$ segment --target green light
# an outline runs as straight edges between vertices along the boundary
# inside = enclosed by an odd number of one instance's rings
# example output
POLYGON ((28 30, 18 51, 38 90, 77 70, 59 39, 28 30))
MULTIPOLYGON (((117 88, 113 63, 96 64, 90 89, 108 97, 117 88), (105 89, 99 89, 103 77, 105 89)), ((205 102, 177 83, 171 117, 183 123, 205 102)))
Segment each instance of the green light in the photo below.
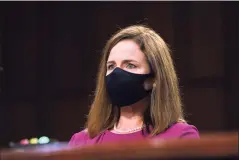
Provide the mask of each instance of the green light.
POLYGON ((38 141, 40 145, 41 144, 46 144, 50 142, 50 139, 48 137, 44 136, 40 137, 38 141))

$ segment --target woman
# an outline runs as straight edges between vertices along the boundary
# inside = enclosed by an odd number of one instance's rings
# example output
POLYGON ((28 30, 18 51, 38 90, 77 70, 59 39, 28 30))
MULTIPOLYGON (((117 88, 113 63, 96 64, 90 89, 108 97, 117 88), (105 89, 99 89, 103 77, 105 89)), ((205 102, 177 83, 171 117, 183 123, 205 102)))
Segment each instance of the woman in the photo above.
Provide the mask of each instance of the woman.
POLYGON ((173 62, 171 58, 169 49, 161 37, 150 28, 139 25, 131 26, 121 30, 113 36, 107 43, 105 47, 98 75, 97 86, 94 100, 88 116, 86 125, 86 129, 73 135, 69 143, 72 146, 111 142, 126 140, 137 140, 147 138, 199 138, 198 130, 193 126, 186 123, 183 116, 182 106, 180 97, 177 77, 174 68, 173 62))

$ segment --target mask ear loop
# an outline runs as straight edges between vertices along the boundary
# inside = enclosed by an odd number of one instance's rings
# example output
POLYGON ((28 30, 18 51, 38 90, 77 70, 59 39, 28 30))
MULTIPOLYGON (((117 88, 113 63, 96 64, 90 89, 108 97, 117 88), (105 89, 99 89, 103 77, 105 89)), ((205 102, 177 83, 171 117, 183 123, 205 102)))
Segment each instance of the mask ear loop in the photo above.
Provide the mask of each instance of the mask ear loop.
POLYGON ((151 120, 152 114, 153 114, 151 108, 153 104, 154 106, 153 102, 154 104, 154 100, 156 95, 155 91, 156 93, 156 84, 154 81, 153 86, 150 94, 150 98, 149 111, 148 113, 150 118, 149 119, 150 126, 151 124, 153 128, 155 124, 154 123, 152 118, 151 120))
MULTIPOLYGON (((149 64, 149 60, 148 62, 150 69, 150 73, 149 73, 153 78, 154 76, 154 72, 152 67, 150 63, 149 64)), ((156 88, 156 83, 155 80, 152 86, 152 89, 156 88)))

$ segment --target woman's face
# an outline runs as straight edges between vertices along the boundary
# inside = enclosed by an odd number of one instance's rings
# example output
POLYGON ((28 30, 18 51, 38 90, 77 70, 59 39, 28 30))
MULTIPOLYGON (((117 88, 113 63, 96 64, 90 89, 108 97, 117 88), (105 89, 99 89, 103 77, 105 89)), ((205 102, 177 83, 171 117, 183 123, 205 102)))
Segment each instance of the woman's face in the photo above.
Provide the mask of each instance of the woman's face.
POLYGON ((148 63, 144 54, 140 49, 139 47, 134 41, 130 40, 122 40, 114 46, 110 52, 107 63, 107 71, 106 75, 110 74, 113 70, 117 67, 129 72, 139 74, 146 74, 150 73, 150 68, 148 63))

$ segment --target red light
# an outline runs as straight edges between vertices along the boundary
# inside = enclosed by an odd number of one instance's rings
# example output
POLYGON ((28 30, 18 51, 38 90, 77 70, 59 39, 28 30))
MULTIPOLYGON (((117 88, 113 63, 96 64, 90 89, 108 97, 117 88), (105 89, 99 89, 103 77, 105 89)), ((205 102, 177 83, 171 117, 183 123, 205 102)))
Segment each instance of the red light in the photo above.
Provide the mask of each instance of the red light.
POLYGON ((29 144, 29 143, 28 139, 22 139, 20 142, 21 145, 25 145, 29 144))

